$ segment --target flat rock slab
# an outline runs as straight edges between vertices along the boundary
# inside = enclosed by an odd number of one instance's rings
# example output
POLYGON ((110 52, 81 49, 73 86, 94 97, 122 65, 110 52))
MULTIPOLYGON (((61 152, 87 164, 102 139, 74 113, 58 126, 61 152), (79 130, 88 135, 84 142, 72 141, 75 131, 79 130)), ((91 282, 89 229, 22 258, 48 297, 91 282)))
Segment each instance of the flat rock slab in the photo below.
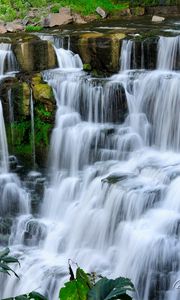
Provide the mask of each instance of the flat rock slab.
POLYGON ((6 27, 4 25, 0 25, 0 34, 5 34, 7 31, 6 27))
POLYGON ((73 20, 72 16, 68 14, 57 13, 53 13, 49 15, 48 22, 49 27, 51 27, 65 25, 69 24, 73 22, 73 20))

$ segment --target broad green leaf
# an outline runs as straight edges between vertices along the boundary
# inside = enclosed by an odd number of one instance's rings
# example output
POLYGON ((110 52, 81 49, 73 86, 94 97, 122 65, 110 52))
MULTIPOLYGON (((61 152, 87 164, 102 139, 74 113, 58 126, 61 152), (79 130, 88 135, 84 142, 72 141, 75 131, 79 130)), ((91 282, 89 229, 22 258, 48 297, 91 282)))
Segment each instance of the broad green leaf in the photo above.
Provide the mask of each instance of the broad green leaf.
POLYGON ((16 300, 28 300, 29 299, 27 295, 21 295, 14 298, 16 300))
POLYGON ((4 262, 2 263, 16 263, 20 264, 17 258, 9 256, 3 258, 0 260, 4 262))
POLYGON ((65 283, 65 287, 60 290, 60 292, 59 296, 60 300, 87 300, 87 296, 89 289, 86 283, 85 285, 84 285, 82 280, 76 279, 78 280, 75 280, 65 283))
POLYGON ((8 248, 6 248, 2 251, 0 251, 0 260, 4 257, 8 255, 10 253, 10 249, 8 248))
POLYGON ((5 270, 13 272, 16 277, 19 278, 19 277, 14 270, 11 269, 8 265, 4 263, 0 263, 0 270, 3 269, 1 270, 5 270))
POLYGON ((120 277, 120 278, 115 279, 115 280, 104 278, 98 281, 93 288, 89 291, 88 296, 88 300, 114 300, 118 299, 127 300, 133 299, 125 292, 130 291, 134 291, 134 287, 132 283, 129 279, 120 277))
POLYGON ((34 291, 30 293, 29 294, 29 298, 27 299, 41 300, 46 300, 48 299, 39 293, 34 291))
POLYGON ((87 285, 90 289, 92 286, 90 280, 88 276, 84 271, 84 270, 78 267, 76 271, 76 278, 77 280, 81 280, 82 281, 84 285, 87 285))

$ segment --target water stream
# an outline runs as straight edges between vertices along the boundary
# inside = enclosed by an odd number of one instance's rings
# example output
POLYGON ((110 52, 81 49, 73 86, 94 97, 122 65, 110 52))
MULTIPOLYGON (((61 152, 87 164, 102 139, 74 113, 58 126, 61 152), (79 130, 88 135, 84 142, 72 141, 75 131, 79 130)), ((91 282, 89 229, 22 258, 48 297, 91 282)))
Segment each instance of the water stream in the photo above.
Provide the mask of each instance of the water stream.
MULTIPOLYGON (((69 276, 67 264, 69 257, 87 271, 93 271, 108 277, 127 276, 134 282, 139 294, 139 300, 179 300, 180 291, 172 288, 174 284, 180 277, 180 243, 179 239, 180 209, 179 189, 180 185, 180 115, 179 111, 180 91, 180 73, 175 69, 179 53, 179 37, 159 38, 158 49, 157 70, 131 70, 133 42, 123 41, 120 62, 122 71, 108 79, 98 79, 92 78, 81 70, 82 64, 79 57, 77 64, 76 56, 67 49, 55 48, 59 57, 59 69, 44 72, 44 78, 53 88, 57 104, 56 120, 51 140, 49 172, 50 178, 39 213, 35 218, 31 213, 29 207, 29 196, 26 189, 22 189, 19 181, 17 190, 19 209, 13 223, 9 244, 13 253, 19 256, 21 267, 16 270, 22 279, 0 277, 5 290, 0 291, 0 298, 5 298, 34 290, 38 290, 53 300, 58 299, 59 288, 69 276), (122 121, 120 108, 127 101, 127 117, 122 121)), ((0 137, 5 140, 4 133, 0 133, 0 137)), ((16 196, 11 190, 12 200, 16 196)))

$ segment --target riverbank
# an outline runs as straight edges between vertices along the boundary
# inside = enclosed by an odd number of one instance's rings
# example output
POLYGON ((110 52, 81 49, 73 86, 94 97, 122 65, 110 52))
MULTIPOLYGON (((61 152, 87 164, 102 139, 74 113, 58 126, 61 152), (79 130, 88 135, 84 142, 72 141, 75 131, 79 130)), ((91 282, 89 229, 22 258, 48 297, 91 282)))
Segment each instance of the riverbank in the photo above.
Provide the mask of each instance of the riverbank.
MULTIPOLYGON (((85 0, 80 0, 76 3, 73 1, 66 0, 59 3, 52 3, 47 5, 45 0, 31 5, 27 3, 21 6, 8 4, 0 4, 0 34, 4 34, 8 32, 21 32, 19 31, 33 32, 42 31, 47 28, 53 28, 58 27, 60 28, 68 24, 76 25, 89 24, 105 19, 109 21, 120 20, 123 18, 132 19, 138 17, 150 16, 157 15, 162 17, 177 16, 180 14, 180 5, 158 6, 153 6, 143 5, 139 6, 134 4, 134 6, 128 2, 123 1, 120 3, 117 1, 104 0, 94 1, 90 4, 82 2, 85 0), (118 5, 113 3, 118 2, 118 5)), ((159 20, 163 22, 163 19, 159 20)), ((8 0, 4 2, 8 2, 8 0)))

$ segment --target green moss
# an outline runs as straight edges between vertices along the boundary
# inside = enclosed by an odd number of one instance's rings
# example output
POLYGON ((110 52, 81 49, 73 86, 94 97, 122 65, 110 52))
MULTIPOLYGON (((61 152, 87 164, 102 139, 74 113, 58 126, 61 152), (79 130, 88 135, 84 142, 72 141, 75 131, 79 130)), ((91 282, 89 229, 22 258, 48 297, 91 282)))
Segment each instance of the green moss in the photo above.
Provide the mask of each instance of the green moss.
POLYGON ((36 114, 41 118, 47 118, 52 117, 53 113, 52 115, 52 112, 46 110, 44 104, 43 106, 40 102, 36 107, 36 114))
POLYGON ((52 89, 48 84, 44 83, 38 83, 33 86, 33 92, 34 98, 35 100, 39 100, 43 101, 45 99, 50 100, 48 99, 52 99, 53 93, 52 94, 52 89))
POLYGON ((83 64, 83 70, 86 71, 91 71, 92 69, 91 65, 89 64, 83 64))
POLYGON ((11 127, 13 132, 14 142, 14 146, 18 146, 24 144, 30 143, 29 135, 27 135, 31 127, 31 125, 30 121, 23 121, 21 122, 17 122, 12 124, 11 127))
POLYGON ((46 123, 40 120, 39 118, 35 118, 35 143, 36 147, 44 145, 44 146, 48 146, 49 144, 49 140, 51 129, 52 129, 52 125, 48 123, 46 123))

